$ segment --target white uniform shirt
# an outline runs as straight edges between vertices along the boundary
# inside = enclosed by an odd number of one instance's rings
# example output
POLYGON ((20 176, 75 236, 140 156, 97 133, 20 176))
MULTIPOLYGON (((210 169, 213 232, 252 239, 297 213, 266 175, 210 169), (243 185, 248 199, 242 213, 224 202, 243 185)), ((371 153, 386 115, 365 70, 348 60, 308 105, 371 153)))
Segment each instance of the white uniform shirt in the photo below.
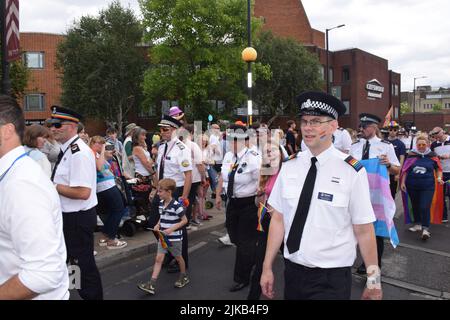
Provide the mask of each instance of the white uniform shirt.
MULTIPOLYGON (((449 155, 450 153, 450 136, 448 136, 446 140, 442 143, 443 142, 437 141, 433 142, 431 146, 431 150, 435 152, 438 156, 445 155, 449 155)), ((446 173, 450 172, 450 159, 441 159, 441 161, 443 172, 447 172, 446 173)))
MULTIPOLYGON (((343 128, 338 128, 333 134, 334 139, 333 143, 334 147, 340 151, 345 153, 349 153, 351 148, 352 142, 351 136, 350 135, 348 131, 343 128)), ((302 140, 301 145, 301 151, 305 151, 309 150, 304 141, 305 140, 302 140)))
POLYGON ((97 205, 97 200, 96 191, 97 185, 96 178, 96 170, 95 157, 93 152, 82 139, 77 139, 73 144, 71 148, 70 144, 79 136, 75 136, 61 146, 61 150, 65 152, 61 161, 56 170, 54 179, 54 183, 64 185, 71 187, 83 187, 91 189, 90 197, 86 200, 76 199, 71 199, 64 196, 60 195, 61 206, 64 213, 76 212, 89 210, 97 205))
MULTIPOLYGON (((38 300, 69 299, 69 280, 66 259, 67 255, 63 233, 63 226, 60 202, 58 195, 49 178, 31 158, 25 157, 17 161, 0 183, 0 286, 17 274, 21 282, 30 290, 39 294, 35 299, 38 300)), ((11 151, 0 159, 0 177, 10 167, 14 160, 26 151, 22 146, 11 151)))
MULTIPOLYGON (((367 224, 375 221, 375 216, 371 204, 367 174, 364 168, 357 171, 345 161, 348 156, 332 146, 317 157, 317 174, 309 211, 304 228, 299 250, 290 255, 286 246, 284 246, 284 257, 295 263, 309 267, 332 268, 352 266, 356 258, 356 248, 357 242, 352 225, 367 224)), ((312 155, 310 151, 298 153, 296 158, 283 164, 268 201, 271 206, 283 216, 285 233, 283 238, 286 243, 293 220, 295 216, 302 189, 311 164, 312 155)))
MULTIPOLYGON (((235 198, 244 198, 253 196, 257 194, 258 181, 260 173, 261 163, 261 156, 254 151, 247 148, 245 148, 237 154, 238 161, 238 165, 234 180, 233 193, 235 198)), ((236 158, 232 152, 227 152, 223 160, 221 173, 223 180, 223 186, 226 192, 227 191, 229 178, 229 174, 236 160, 236 158)))
POLYGON ((202 164, 203 162, 203 156, 202 151, 198 145, 194 142, 187 140, 186 143, 187 147, 191 150, 192 164, 192 183, 202 182, 201 181, 201 175, 198 169, 197 165, 202 164))
MULTIPOLYGON (((177 138, 175 138, 168 142, 168 146, 164 162, 164 178, 168 178, 172 179, 176 182, 176 186, 180 187, 184 186, 185 179, 184 172, 192 171, 192 167, 191 152, 189 148, 182 142, 177 138)), ((158 149, 158 155, 157 159, 158 169, 157 168, 158 176, 159 180, 163 179, 159 175, 159 170, 164 153, 165 143, 162 143, 158 149)))
MULTIPOLYGON (((400 163, 395 153, 394 146, 388 141, 382 140, 376 136, 368 140, 370 144, 369 153, 369 158, 376 158, 382 155, 387 155, 390 164, 396 166, 400 166, 400 163)), ((361 139, 356 142, 351 146, 350 153, 351 156, 358 160, 361 160, 363 151, 366 141, 365 139, 361 139)))
POLYGON ((407 136, 409 137, 404 137, 400 138, 400 141, 404 143, 406 148, 406 150, 408 153, 411 149, 411 143, 412 139, 413 139, 412 149, 413 148, 415 148, 416 144, 416 137, 413 138, 412 136, 407 136))

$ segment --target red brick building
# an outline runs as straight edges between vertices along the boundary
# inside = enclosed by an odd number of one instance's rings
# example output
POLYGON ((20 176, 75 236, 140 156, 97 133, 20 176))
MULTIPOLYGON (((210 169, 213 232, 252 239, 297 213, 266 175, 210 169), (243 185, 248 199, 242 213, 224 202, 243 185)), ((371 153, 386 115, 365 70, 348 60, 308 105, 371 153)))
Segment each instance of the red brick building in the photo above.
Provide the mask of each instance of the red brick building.
POLYGON ((57 45, 64 40, 64 35, 44 33, 20 33, 21 46, 23 53, 23 60, 30 70, 30 77, 23 101, 21 102, 25 112, 25 117, 28 123, 41 122, 50 116, 50 107, 56 104, 60 104, 61 90, 61 82, 55 69, 57 45))
MULTIPOLYGON (((330 84, 332 94, 341 99, 347 107, 347 114, 340 119, 340 124, 345 127, 357 127, 359 121, 357 116, 361 113, 372 113, 384 118, 390 107, 394 106, 394 118, 398 119, 400 106, 401 78, 400 74, 394 72, 389 69, 387 60, 359 49, 350 49, 333 52, 329 52, 330 84)), ((322 74, 324 79, 326 64, 325 34, 312 28, 301 0, 256 0, 254 13, 255 17, 262 18, 265 23, 264 29, 270 30, 276 35, 282 37, 291 37, 303 44, 313 53, 317 55, 322 66, 322 74)))

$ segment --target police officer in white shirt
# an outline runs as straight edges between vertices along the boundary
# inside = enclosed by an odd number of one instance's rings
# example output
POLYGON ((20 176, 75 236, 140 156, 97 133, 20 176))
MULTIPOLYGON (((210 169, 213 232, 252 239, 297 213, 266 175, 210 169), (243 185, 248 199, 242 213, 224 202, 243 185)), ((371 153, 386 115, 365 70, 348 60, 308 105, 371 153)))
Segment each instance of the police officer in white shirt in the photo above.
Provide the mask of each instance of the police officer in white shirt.
POLYGON ((96 187, 96 167, 94 153, 77 134, 77 128, 81 118, 79 114, 71 110, 57 106, 52 106, 52 124, 56 141, 61 142, 61 150, 52 174, 52 179, 59 194, 63 216, 64 233, 68 257, 70 262, 79 266, 81 273, 81 287, 78 291, 82 299, 89 300, 103 300, 103 292, 101 278, 94 257, 94 232, 97 221, 97 217, 95 208, 97 204, 96 187))
POLYGON ((363 293, 363 298, 382 299, 380 272, 377 265, 376 244, 373 224, 375 217, 370 201, 369 187, 366 171, 358 161, 336 149, 332 143, 332 135, 338 126, 337 117, 345 113, 345 106, 336 98, 321 92, 305 92, 298 97, 301 119, 300 124, 302 135, 309 150, 298 154, 283 165, 268 202, 273 209, 261 282, 263 294, 270 298, 274 297, 274 278, 271 266, 284 239, 285 275, 285 299, 350 299, 352 282, 351 268, 356 258, 356 245, 358 244, 369 270, 367 287, 363 293))
MULTIPOLYGON (((227 152, 223 160, 222 169, 216 193, 218 195, 222 193, 222 188, 225 188, 227 196, 226 213, 226 226, 231 242, 237 246, 234 273, 234 279, 235 283, 230 289, 231 292, 238 291, 249 285, 252 268, 255 263, 255 253, 257 234, 257 208, 255 202, 255 196, 257 192, 259 175, 261 164, 261 158, 256 151, 250 149, 247 145, 249 137, 246 126, 238 125, 231 125, 227 132, 227 138, 230 142, 232 151, 227 152)), ((216 199, 216 207, 221 210, 222 199, 218 196, 216 199)))
MULTIPOLYGON (((377 136, 378 126, 381 122, 381 119, 375 115, 364 113, 360 115, 360 126, 362 134, 362 138, 353 144, 349 154, 358 160, 365 160, 373 158, 379 158, 382 165, 386 165, 390 175, 397 175, 400 171, 400 163, 395 153, 394 145, 387 140, 383 140, 377 136)), ((377 237, 377 247, 379 268, 381 268, 381 262, 384 249, 384 241, 383 237, 377 237)), ((365 264, 364 263, 356 270, 360 274, 366 274, 365 264)))
MULTIPOLYGON (((192 205, 188 199, 192 184, 192 159, 191 150, 182 142, 178 138, 177 133, 177 129, 181 128, 182 123, 174 118, 164 114, 162 119, 158 125, 160 127, 161 139, 165 142, 160 144, 158 149, 157 166, 158 180, 165 179, 173 179, 176 183, 176 190, 173 197, 183 204, 187 211, 189 210, 192 205)), ((188 268, 188 238, 186 226, 183 226, 182 255, 185 262, 186 268, 188 268)), ((179 268, 177 263, 173 262, 169 268, 169 272, 176 272, 179 268)), ((152 201, 152 208, 159 204, 159 197, 155 196, 152 201)), ((153 216, 151 221, 155 221, 153 216)), ((155 215, 153 210, 152 215, 155 215)))
POLYGON ((61 212, 58 196, 49 179, 39 166, 27 154, 21 143, 23 136, 25 124, 23 112, 15 100, 5 95, 0 95, 0 102, 0 276, 0 300, 15 300, 24 299, 47 300, 67 300, 69 296, 69 283, 68 270, 66 264, 66 251, 63 234, 61 212))

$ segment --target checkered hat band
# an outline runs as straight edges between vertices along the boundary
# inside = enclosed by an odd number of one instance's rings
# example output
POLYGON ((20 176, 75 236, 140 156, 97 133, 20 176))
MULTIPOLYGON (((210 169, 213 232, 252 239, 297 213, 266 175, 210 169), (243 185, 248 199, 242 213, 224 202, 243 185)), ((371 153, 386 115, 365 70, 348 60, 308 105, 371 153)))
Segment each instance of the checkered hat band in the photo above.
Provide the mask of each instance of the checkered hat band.
POLYGON ((378 123, 379 121, 373 118, 365 116, 366 117, 362 117, 360 120, 360 122, 371 122, 378 123))
POLYGON ((161 119, 160 125, 165 126, 170 126, 176 128, 180 127, 179 126, 172 122, 164 119, 162 121, 161 119))
POLYGON ((328 104, 318 101, 313 101, 309 100, 305 102, 304 102, 301 107, 301 111, 319 111, 332 115, 336 120, 338 117, 338 112, 328 104))

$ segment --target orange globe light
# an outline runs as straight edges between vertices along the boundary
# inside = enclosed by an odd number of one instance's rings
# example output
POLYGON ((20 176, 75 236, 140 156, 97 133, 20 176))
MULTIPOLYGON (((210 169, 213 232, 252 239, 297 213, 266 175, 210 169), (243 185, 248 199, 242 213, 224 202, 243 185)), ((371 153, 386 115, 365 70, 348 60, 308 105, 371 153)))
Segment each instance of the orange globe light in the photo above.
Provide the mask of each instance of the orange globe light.
POLYGON ((246 62, 252 62, 256 61, 257 57, 257 52, 255 49, 251 47, 248 47, 244 49, 242 53, 242 60, 246 62))

